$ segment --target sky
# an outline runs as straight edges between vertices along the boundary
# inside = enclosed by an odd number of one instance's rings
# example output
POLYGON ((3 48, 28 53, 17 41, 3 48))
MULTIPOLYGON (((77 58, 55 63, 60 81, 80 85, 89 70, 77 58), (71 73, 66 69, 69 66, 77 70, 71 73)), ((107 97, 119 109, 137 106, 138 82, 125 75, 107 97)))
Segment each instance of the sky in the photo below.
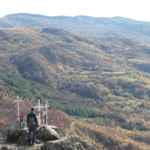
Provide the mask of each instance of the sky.
POLYGON ((0 17, 4 16, 8 14, 17 13, 29 13, 46 15, 50 16, 65 15, 70 16, 83 15, 99 17, 111 17, 118 16, 130 18, 138 20, 149 21, 150 21, 150 0, 0 0, 0 17))

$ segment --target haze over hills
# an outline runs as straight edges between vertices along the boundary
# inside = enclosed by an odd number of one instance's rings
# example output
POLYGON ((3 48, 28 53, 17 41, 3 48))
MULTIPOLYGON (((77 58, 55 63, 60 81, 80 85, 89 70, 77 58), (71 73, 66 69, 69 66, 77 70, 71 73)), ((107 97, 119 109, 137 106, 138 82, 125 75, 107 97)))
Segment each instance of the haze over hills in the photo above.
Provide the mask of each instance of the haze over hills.
MULTIPOLYGON (((150 38, 150 22, 142 22, 120 17, 108 18, 97 18, 86 16, 69 17, 65 16, 52 17, 28 14, 13 14, 0 19, 0 77, 1 103, 3 103, 7 96, 9 100, 18 95, 27 99, 36 99, 40 97, 43 101, 48 100, 51 106, 87 122, 99 125, 98 133, 112 139, 112 136, 106 132, 102 133, 101 125, 112 128, 113 131, 120 136, 116 141, 123 142, 123 135, 134 145, 138 146, 143 142, 145 147, 149 146, 147 139, 149 138, 146 133, 150 128, 149 120, 150 112, 150 85, 150 46, 149 42, 150 38), (132 132, 132 141, 129 133, 128 130, 132 132), (120 128, 119 133, 116 127, 120 128), (124 132, 121 137, 120 132, 124 132), (134 138, 136 139, 134 144, 134 138)), ((84 125, 90 130, 89 134, 96 134, 94 129, 88 125, 84 125)), ((76 130, 83 132, 81 125, 77 125, 76 130)), ((2 116, 4 119, 8 112, 3 110, 2 116)), ((108 144, 103 141, 103 145, 108 144)))
POLYGON ((113 37, 118 35, 121 36, 128 38, 132 38, 144 40, 148 40, 150 35, 150 31, 149 29, 150 23, 146 22, 138 21, 126 18, 119 17, 109 18, 102 18, 86 16, 77 16, 73 17, 65 16, 59 16, 51 17, 39 15, 23 14, 12 14, 1 18, 1 25, 2 27, 6 26, 7 27, 12 26, 16 26, 20 27, 24 26, 29 27, 48 27, 46 26, 62 29, 66 29, 64 30, 70 31, 77 34, 79 33, 84 36, 91 38, 92 37, 102 37, 113 36, 113 37))

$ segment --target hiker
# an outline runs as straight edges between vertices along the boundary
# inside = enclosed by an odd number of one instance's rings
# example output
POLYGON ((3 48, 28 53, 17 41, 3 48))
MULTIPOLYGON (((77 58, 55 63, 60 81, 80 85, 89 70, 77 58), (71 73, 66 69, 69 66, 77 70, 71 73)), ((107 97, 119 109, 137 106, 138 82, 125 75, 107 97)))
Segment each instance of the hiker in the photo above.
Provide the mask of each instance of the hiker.
POLYGON ((27 126, 29 130, 29 144, 33 145, 35 141, 36 136, 36 132, 38 125, 38 123, 36 115, 34 111, 34 108, 31 108, 31 112, 27 115, 27 126))

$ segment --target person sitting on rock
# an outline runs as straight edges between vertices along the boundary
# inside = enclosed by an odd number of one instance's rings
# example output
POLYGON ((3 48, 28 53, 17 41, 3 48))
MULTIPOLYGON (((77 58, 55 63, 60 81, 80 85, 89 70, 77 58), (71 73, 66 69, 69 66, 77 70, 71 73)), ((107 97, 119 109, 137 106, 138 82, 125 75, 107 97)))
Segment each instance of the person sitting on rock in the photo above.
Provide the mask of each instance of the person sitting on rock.
POLYGON ((37 117, 34 111, 34 108, 31 108, 31 112, 29 114, 28 112, 27 119, 27 126, 29 130, 29 144, 33 145, 35 141, 36 136, 36 132, 38 125, 37 117))

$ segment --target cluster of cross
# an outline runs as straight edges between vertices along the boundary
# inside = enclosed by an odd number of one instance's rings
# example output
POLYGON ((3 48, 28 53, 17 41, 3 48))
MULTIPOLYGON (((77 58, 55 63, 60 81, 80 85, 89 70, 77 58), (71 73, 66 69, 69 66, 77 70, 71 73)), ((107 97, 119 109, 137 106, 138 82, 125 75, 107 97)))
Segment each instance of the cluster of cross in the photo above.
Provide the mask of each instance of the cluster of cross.
MULTIPOLYGON (((34 106, 33 107, 35 111, 38 121, 39 126, 42 125, 48 125, 48 103, 42 104, 40 98, 38 101, 38 104, 34 106)), ((17 107, 17 121, 20 128, 26 128, 26 116, 22 113, 20 105, 23 101, 17 96, 17 98, 15 102, 17 107)))

